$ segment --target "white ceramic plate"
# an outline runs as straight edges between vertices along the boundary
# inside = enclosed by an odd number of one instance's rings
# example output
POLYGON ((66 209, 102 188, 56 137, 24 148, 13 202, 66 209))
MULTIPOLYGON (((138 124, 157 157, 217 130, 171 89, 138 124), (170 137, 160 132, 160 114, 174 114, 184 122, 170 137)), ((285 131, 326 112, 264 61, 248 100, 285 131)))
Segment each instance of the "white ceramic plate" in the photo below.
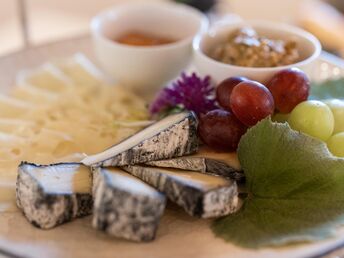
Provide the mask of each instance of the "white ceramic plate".
MULTIPOLYGON (((101 257, 142 258, 140 257, 157 258, 191 257, 204 258, 222 258, 226 257, 245 258, 292 258, 323 257, 329 251, 344 245, 344 228, 339 230, 337 236, 328 240, 309 244, 292 245, 287 247, 252 250, 243 249, 232 244, 215 237, 210 229, 211 220, 204 220, 192 218, 173 205, 169 205, 159 228, 156 241, 146 244, 139 244, 112 238, 91 228, 91 220, 90 216, 61 226, 51 230, 46 231, 35 228, 27 222, 23 215, 18 211, 0 213, 0 256, 19 257, 43 257, 47 258, 56 257, 83 257, 101 257)), ((83 52, 93 59, 90 40, 87 36, 67 41, 58 42, 12 54, 0 59, 0 90, 5 92, 10 89, 15 75, 18 70, 38 65, 48 60, 68 56, 76 52, 83 52)), ((312 76, 314 80, 318 81, 335 77, 344 76, 344 61, 329 54, 323 54, 312 76)))

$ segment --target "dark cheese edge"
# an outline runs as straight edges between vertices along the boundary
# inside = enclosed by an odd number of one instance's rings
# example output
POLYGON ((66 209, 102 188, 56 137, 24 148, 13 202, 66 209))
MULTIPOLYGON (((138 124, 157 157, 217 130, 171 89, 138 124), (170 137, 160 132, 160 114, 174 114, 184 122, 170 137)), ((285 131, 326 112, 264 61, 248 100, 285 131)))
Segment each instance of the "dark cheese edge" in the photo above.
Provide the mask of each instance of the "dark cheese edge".
POLYGON ((213 159, 209 159, 205 158, 205 160, 206 172, 209 174, 221 176, 225 178, 234 180, 240 182, 240 183, 245 181, 245 176, 242 170, 238 170, 232 167, 224 162, 215 160, 213 159))
MULTIPOLYGON (((150 168, 146 166, 127 166, 122 168, 123 169, 159 190, 167 195, 168 199, 169 199, 177 204, 183 208, 189 215, 197 217, 209 217, 205 214, 204 205, 204 197, 208 194, 215 193, 222 194, 223 190, 232 187, 236 188, 236 181, 231 181, 231 185, 203 191, 191 185, 185 184, 186 183, 175 178, 165 176, 159 173, 153 181, 148 180, 145 176, 149 176, 145 170, 150 168), (140 175, 136 174, 137 171, 140 175), (136 172, 134 171, 136 168, 136 172)), ((220 210, 211 212, 211 213, 220 215, 214 215, 214 217, 222 216, 228 214, 223 212, 220 210)), ((229 209, 228 212, 233 213, 236 209, 229 209)))
POLYGON ((27 172, 23 168, 24 165, 39 167, 47 167, 57 165, 83 165, 80 163, 60 163, 48 165, 40 165, 32 163, 26 162, 21 162, 18 169, 18 173, 16 185, 16 200, 18 208, 20 209, 31 224, 38 228, 45 229, 49 229, 59 225, 73 220, 73 219, 89 215, 92 213, 93 199, 91 194, 85 193, 63 194, 57 194, 45 193, 43 188, 38 181, 34 178, 27 172), (67 207, 61 215, 55 219, 55 224, 48 226, 41 223, 38 218, 29 213, 25 211, 27 209, 22 206, 22 198, 29 198, 26 196, 22 196, 21 191, 21 184, 24 184, 26 186, 21 178, 22 174, 20 173, 25 173, 32 181, 36 189, 30 189, 36 197, 35 200, 36 201, 30 200, 30 205, 33 210, 39 210, 41 206, 42 208, 46 207, 50 210, 52 210, 54 204, 61 202, 66 203, 67 207), (74 217, 74 198, 78 207, 77 212, 74 217))
MULTIPOLYGON (((173 154, 172 152, 169 157, 151 157, 155 155, 148 153, 143 150, 134 148, 139 147, 145 142, 152 141, 164 132, 168 131, 174 127, 179 124, 173 124, 156 134, 150 138, 144 140, 138 144, 123 152, 117 155, 105 160, 96 163, 91 165, 93 167, 123 166, 129 165, 133 165, 143 163, 154 160, 158 160, 164 158, 171 158, 180 156, 180 146, 175 149, 173 154), (122 162, 123 159, 126 162, 122 162)), ((184 148, 181 155, 188 155, 196 153, 198 151, 199 145, 198 137, 197 135, 198 121, 197 117, 194 112, 188 112, 186 117, 182 120, 178 122, 181 123, 187 119, 189 122, 189 127, 188 131, 189 135, 188 139, 189 139, 188 143, 184 148)), ((125 141, 131 137, 129 137, 118 143, 119 144, 125 141)), ((114 144, 110 149, 115 146, 114 144)))
POLYGON ((79 162, 63 162, 48 164, 39 164, 33 163, 26 161, 21 161, 21 162, 18 167, 23 167, 21 166, 28 165, 38 167, 48 167, 52 166, 69 165, 81 165, 85 166, 85 165, 79 162))
POLYGON ((211 175, 220 176, 226 179, 234 180, 239 182, 243 182, 245 177, 242 171, 236 169, 224 162, 209 158, 203 157, 193 157, 183 156, 185 157, 180 157, 167 160, 163 160, 148 162, 145 164, 139 164, 141 165, 145 165, 153 167, 169 168, 173 168, 198 172, 211 175), (202 162, 202 168, 195 167, 188 165, 193 162, 192 160, 196 160, 202 162), (159 164, 160 161, 163 164, 159 164))
MULTIPOLYGON (((92 223, 93 227, 116 237, 124 238, 128 240, 143 242, 149 242, 155 239, 157 230, 166 205, 166 200, 165 196, 157 191, 157 195, 153 197, 141 195, 134 195, 126 190, 114 188, 107 176, 101 173, 101 168, 94 169, 94 173, 99 173, 97 176, 97 185, 95 191, 95 199, 97 199, 94 204, 93 218, 92 223), (114 232, 111 231, 111 227, 114 223, 118 223, 119 221, 115 219, 112 223, 108 221, 110 217, 120 219, 121 213, 118 209, 123 201, 118 201, 119 196, 123 199, 124 206, 126 200, 134 200, 132 201, 141 207, 136 208, 136 212, 133 212, 129 218, 125 220, 126 224, 121 226, 121 230, 114 232), (136 216, 140 214, 151 217, 150 221, 141 222, 136 216), (133 233, 133 234, 128 237, 127 232, 128 226, 133 233), (148 208, 144 210, 141 209, 145 204, 148 208)), ((142 181, 143 185, 147 183, 142 181)))

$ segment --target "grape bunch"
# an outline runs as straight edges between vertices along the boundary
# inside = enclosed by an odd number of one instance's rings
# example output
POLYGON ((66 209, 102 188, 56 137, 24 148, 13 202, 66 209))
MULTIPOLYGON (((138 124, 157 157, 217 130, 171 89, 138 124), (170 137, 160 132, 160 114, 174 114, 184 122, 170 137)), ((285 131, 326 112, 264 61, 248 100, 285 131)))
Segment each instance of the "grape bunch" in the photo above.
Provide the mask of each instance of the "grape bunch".
POLYGON ((288 120, 289 125, 295 130, 299 131, 313 137, 321 140, 327 143, 328 148, 333 155, 340 157, 344 157, 344 100, 333 99, 331 100, 321 101, 311 100, 302 102, 295 107, 290 114, 288 120))
POLYGON ((235 151, 242 136, 249 127, 253 126, 266 117, 271 116, 277 111, 282 118, 289 113, 299 104, 308 99, 310 88, 310 82, 307 76, 300 70, 296 68, 290 68, 282 71, 273 76, 266 86, 258 82, 250 80, 244 77, 232 77, 225 80, 218 85, 216 93, 216 99, 223 110, 214 110, 200 117, 199 134, 204 143, 215 150, 224 151, 235 151))

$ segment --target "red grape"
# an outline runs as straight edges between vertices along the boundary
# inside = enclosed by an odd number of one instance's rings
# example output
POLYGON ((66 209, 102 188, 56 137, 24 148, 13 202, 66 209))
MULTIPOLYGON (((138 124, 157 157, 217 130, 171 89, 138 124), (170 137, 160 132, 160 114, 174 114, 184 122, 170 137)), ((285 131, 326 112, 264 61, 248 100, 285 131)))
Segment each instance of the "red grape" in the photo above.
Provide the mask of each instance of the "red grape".
POLYGON ((230 96, 234 87, 238 84, 244 81, 247 81, 248 79, 244 77, 231 77, 227 79, 226 79, 219 84, 216 91, 216 96, 218 103, 219 101, 220 106, 229 111, 231 110, 230 105, 230 96))
POLYGON ((230 98, 231 108, 236 117, 244 124, 248 126, 254 126, 257 122, 274 113, 274 102, 273 97, 267 88, 263 85, 257 82, 253 81, 245 81, 235 86, 233 90, 230 98))
POLYGON ((237 148, 242 135, 247 131, 247 127, 240 122, 231 112, 223 110, 218 109, 209 112, 205 115, 201 115, 200 120, 198 131, 201 138, 205 144, 214 149, 218 151, 235 151, 237 148))
POLYGON ((310 82, 306 74, 297 68, 292 68, 290 69, 282 70, 273 77, 267 85, 273 96, 277 110, 282 113, 289 113, 300 103, 308 99, 309 94, 310 90, 310 82))

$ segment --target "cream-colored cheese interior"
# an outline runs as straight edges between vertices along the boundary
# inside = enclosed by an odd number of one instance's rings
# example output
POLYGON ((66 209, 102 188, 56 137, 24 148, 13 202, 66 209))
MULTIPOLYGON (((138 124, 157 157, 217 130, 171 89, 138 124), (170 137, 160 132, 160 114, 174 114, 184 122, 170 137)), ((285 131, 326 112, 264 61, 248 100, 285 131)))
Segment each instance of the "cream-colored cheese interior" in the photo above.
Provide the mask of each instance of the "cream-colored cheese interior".
POLYGON ((199 150, 197 154, 190 156, 191 157, 202 157, 219 161, 223 162, 236 169, 241 170, 241 166, 236 152, 216 152, 208 147, 204 146, 202 146, 199 150))
POLYGON ((132 193, 135 193, 141 195, 156 195, 157 191, 139 179, 125 172, 118 168, 108 168, 106 169, 102 169, 102 173, 104 173, 111 181, 110 183, 118 188, 129 191, 132 193))
POLYGON ((210 175, 200 173, 191 171, 177 170, 179 169, 146 168, 152 171, 154 173, 162 173, 174 178, 180 181, 182 181, 186 184, 191 185, 208 190, 215 188, 232 184, 232 182, 221 177, 210 175))
POLYGON ((100 153, 95 155, 89 156, 81 161, 86 165, 91 165, 98 162, 106 160, 121 153, 145 140, 150 138, 157 134, 158 132, 167 128, 179 122, 185 118, 185 113, 180 113, 168 117, 150 126, 135 134, 126 140, 100 153))
POLYGON ((76 164, 63 164, 61 165, 55 165, 43 167, 39 167, 27 165, 26 168, 28 172, 33 177, 39 182, 46 192, 51 193, 91 193, 92 181, 91 173, 89 169, 85 166, 76 164))

